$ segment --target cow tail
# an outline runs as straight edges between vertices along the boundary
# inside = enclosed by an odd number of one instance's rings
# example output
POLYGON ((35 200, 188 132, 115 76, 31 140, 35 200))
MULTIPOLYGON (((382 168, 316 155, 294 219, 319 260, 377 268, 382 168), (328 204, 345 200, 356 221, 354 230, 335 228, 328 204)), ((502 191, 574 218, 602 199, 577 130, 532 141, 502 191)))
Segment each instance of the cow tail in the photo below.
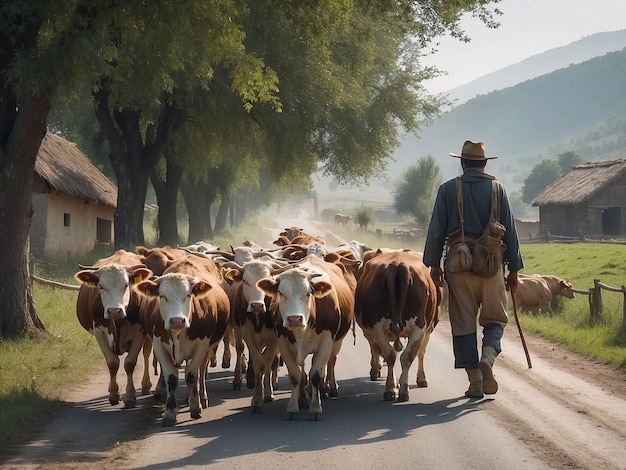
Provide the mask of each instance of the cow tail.
POLYGON ((408 276, 408 271, 406 265, 402 264, 398 265, 394 263, 389 266, 387 276, 387 287, 389 296, 391 319, 390 329, 395 338, 394 341, 394 349, 399 352, 403 350, 400 340, 402 314, 406 299, 406 292, 408 276))

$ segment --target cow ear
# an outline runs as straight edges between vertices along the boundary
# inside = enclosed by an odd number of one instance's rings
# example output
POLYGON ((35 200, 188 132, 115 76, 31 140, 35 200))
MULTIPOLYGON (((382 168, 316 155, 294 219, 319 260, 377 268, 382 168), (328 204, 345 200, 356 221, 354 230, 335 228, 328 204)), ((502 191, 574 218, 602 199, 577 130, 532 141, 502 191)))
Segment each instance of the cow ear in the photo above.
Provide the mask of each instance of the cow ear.
POLYGON ((209 293, 212 288, 211 284, 208 282, 203 280, 199 280, 193 284, 192 288, 192 292, 197 298, 201 298, 209 294, 209 293))
POLYGON ((148 250, 146 247, 142 246, 136 246, 135 252, 139 255, 144 256, 148 254, 148 250))
POLYGON ((131 285, 135 286, 144 280, 149 278, 153 275, 152 271, 146 268, 138 268, 130 273, 131 285))
POLYGON ((256 285, 261 289, 268 295, 273 296, 277 295, 278 291, 279 282, 273 278, 269 277, 258 280, 256 285))
POLYGON ((136 286, 137 290, 141 293, 148 297, 157 297, 159 294, 159 284, 152 279, 148 279, 141 282, 136 286))
POLYGON ((226 270, 225 269, 224 275, 223 273, 224 278, 232 282, 232 281, 239 280, 242 278, 242 274, 238 269, 230 268, 226 270))
POLYGON ((99 277, 90 270, 84 270, 75 274, 75 279, 89 287, 95 288, 99 281, 99 277))
POLYGON ((319 281, 312 284, 314 298, 322 298, 329 294, 332 289, 332 285, 325 281, 319 281))

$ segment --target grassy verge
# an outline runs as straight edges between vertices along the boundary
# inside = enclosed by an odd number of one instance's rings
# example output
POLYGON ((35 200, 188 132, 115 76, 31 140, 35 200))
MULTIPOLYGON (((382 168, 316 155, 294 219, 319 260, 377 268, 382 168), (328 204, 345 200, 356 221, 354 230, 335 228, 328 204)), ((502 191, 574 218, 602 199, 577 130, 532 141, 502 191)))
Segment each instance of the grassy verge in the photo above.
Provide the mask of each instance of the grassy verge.
POLYGON ((44 337, 29 337, 19 340, 0 341, 0 441, 0 455, 4 455, 16 444, 26 441, 49 418, 51 414, 64 406, 63 397, 67 390, 87 381, 95 363, 104 359, 93 337, 79 326, 75 313, 76 292, 45 287, 35 285, 33 294, 37 311, 49 334, 44 337))

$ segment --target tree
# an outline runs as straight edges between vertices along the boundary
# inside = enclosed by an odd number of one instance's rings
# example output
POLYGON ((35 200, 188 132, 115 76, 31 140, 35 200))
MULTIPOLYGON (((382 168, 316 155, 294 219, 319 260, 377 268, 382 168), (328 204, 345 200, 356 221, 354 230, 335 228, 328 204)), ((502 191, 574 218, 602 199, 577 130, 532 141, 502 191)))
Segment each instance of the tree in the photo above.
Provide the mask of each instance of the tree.
POLYGON ((46 132, 46 123, 56 85, 61 80, 71 81, 70 66, 80 57, 83 46, 84 33, 90 28, 89 11, 83 4, 74 9, 74 2, 18 1, 5 1, 0 6, 0 218, 2 222, 0 230, 0 299, 0 338, 23 334, 28 331, 46 330, 34 308, 29 268, 29 236, 32 215, 31 194, 35 160, 42 140, 46 132))
POLYGON ((394 193, 394 208, 398 214, 406 214, 411 215, 420 226, 426 227, 429 221, 437 190, 442 181, 441 171, 439 166, 431 155, 422 158, 408 168, 402 175, 400 183, 394 193))
POLYGON ((361 230, 365 230, 372 221, 373 219, 373 208, 370 206, 362 206, 356 213, 355 221, 359 226, 361 230))
POLYGON ((529 205, 535 197, 544 189, 556 180, 561 174, 561 167, 553 160, 546 159, 533 166, 530 174, 524 181, 522 188, 522 200, 529 205))
POLYGON ((558 155, 558 163, 561 169, 562 174, 569 172, 573 167, 584 162, 583 157, 575 151, 570 150, 562 153, 558 155))
MULTIPOLYGON (((214 67, 219 65, 228 71, 228 85, 247 111, 266 101, 278 109, 276 73, 257 55, 248 53, 243 43, 246 35, 237 19, 258 2, 205 0, 155 0, 148 9, 143 2, 114 2, 95 0, 91 2, 6 0, 0 4, 0 219, 0 254, 4 260, 0 265, 0 335, 18 334, 34 328, 43 328, 34 310, 28 264, 31 215, 30 197, 35 158, 45 131, 53 95, 82 94, 75 90, 86 87, 94 98, 96 115, 110 148, 111 162, 118 184, 118 210, 115 217, 115 244, 128 247, 143 241, 142 215, 147 181, 172 139, 172 134, 187 116, 185 112, 201 92, 211 90, 214 67)), ((354 80, 371 91, 403 86, 402 75, 386 82, 360 68, 353 77, 350 68, 351 48, 361 46, 360 33, 370 34, 370 29, 359 30, 359 17, 347 15, 353 3, 340 0, 328 0, 322 4, 290 0, 262 4, 270 13, 287 15, 288 20, 300 26, 298 47, 306 46, 325 60, 334 56, 328 46, 342 38, 338 35, 326 35, 328 25, 351 25, 342 29, 344 53, 340 56, 345 66, 340 75, 328 75, 334 68, 333 62, 321 61, 304 76, 319 85, 310 91, 323 92, 335 88, 344 96, 327 115, 321 105, 316 117, 322 124, 294 136, 294 140, 306 136, 298 148, 322 155, 327 170, 343 176, 373 174, 379 161, 359 163, 362 141, 371 149, 383 143, 393 144, 397 136, 393 127, 386 142, 383 125, 370 137, 369 125, 374 122, 377 110, 391 95, 372 92, 366 114, 345 105, 363 98, 360 94, 348 99, 356 86, 342 90, 344 80, 354 80), (346 124, 362 122, 361 132, 352 134, 346 124), (343 107, 343 119, 336 118, 343 107)), ((468 0, 445 2, 403 0, 399 2, 359 2, 362 17, 377 18, 395 35, 404 30, 407 38, 414 37, 413 44, 403 43, 418 58, 417 50, 425 48, 432 39, 447 32, 466 40, 458 22, 465 11, 474 14, 489 26, 494 26, 491 0, 468 0)), ((424 118, 435 113, 436 105, 423 102, 424 118)), ((418 80, 403 85, 420 88, 418 80)), ((436 72, 429 68, 418 79, 436 72)), ((271 164, 281 170, 279 157, 271 164)), ((387 124, 398 116, 388 113, 387 124)), ((315 101, 319 96, 309 93, 308 100, 315 101)), ((297 141, 285 139, 284 148, 297 141)), ((314 158, 304 164, 316 167, 314 158)), ((264 120, 270 113, 253 117, 264 120)), ((389 153, 381 150, 378 155, 384 157, 389 153)))

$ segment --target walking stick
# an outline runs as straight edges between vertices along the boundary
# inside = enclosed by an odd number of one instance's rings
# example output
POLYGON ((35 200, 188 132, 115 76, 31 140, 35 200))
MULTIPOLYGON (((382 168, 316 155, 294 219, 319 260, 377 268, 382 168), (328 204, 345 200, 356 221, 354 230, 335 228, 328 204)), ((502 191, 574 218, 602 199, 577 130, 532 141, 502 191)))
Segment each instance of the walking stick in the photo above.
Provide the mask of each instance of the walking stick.
POLYGON ((518 315, 516 302, 515 295, 511 289, 511 296, 513 307, 514 314, 519 333, 524 350, 526 356, 528 367, 530 370, 532 367, 530 356, 521 327, 518 315))

